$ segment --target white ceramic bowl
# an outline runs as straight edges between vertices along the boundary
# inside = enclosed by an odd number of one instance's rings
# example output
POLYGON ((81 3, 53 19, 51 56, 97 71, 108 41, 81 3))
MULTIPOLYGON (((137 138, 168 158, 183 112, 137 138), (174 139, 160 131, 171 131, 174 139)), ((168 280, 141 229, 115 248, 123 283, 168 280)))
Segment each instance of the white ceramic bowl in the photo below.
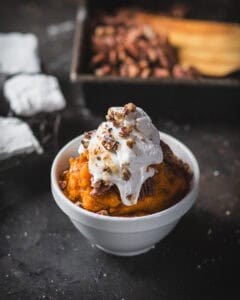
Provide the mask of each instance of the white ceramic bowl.
POLYGON ((185 162, 189 164, 193 172, 193 177, 190 190, 184 198, 176 204, 160 212, 145 216, 137 217, 115 217, 99 215, 79 207, 67 199, 59 187, 58 182, 58 178, 62 171, 68 168, 68 162, 70 157, 75 157, 78 155, 77 150, 79 146, 81 136, 74 139, 61 149, 54 160, 51 171, 51 187, 53 196, 57 204, 70 219, 77 229, 92 243, 104 251, 115 255, 126 256, 138 255, 149 250, 158 242, 171 232, 184 214, 189 210, 196 200, 198 194, 200 173, 198 164, 196 159, 190 150, 183 144, 174 138, 164 133, 160 133, 161 139, 169 145, 175 154, 185 162))

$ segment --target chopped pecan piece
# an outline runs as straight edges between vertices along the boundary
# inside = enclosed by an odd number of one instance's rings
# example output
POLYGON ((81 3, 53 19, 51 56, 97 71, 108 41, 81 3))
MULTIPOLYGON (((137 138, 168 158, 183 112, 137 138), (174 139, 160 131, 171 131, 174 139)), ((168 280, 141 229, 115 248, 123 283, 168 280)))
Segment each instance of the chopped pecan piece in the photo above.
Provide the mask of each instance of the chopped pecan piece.
POLYGON ((115 28, 112 26, 105 26, 105 32, 103 32, 107 35, 113 35, 115 32, 115 28))
POLYGON ((102 53, 99 53, 92 57, 91 62, 94 66, 99 64, 99 63, 103 62, 105 58, 105 54, 101 52, 102 53))
POLYGON ((135 45, 131 43, 127 43, 125 46, 126 51, 134 58, 137 59, 139 57, 139 53, 138 48, 134 46, 135 45))
POLYGON ((177 166, 179 167, 177 168, 181 168, 184 173, 184 174, 189 181, 192 177, 192 172, 188 164, 183 162, 182 160, 175 156, 170 147, 165 143, 161 140, 160 143, 163 152, 164 160, 164 161, 172 166, 172 167, 177 166))
POLYGON ((69 174, 69 170, 64 170, 60 175, 60 180, 65 180, 65 177, 68 172, 69 174))
POLYGON ((138 28, 136 27, 134 28, 129 29, 126 37, 126 41, 128 44, 132 44, 140 37, 142 33, 142 29, 138 27, 138 28))
POLYGON ((129 64, 128 67, 128 75, 130 78, 134 78, 137 77, 140 71, 140 68, 135 64, 129 64))
POLYGON ((129 180, 131 176, 131 172, 125 167, 123 168, 122 169, 121 174, 121 178, 126 181, 128 181, 129 180))
POLYGON ((126 115, 132 112, 135 112, 136 110, 136 105, 132 103, 129 103, 125 105, 124 108, 124 114, 126 115))
POLYGON ((168 70, 163 68, 156 68, 155 67, 154 72, 155 77, 162 78, 166 78, 170 77, 170 74, 168 70))
POLYGON ((97 36, 101 36, 105 34, 105 27, 101 26, 99 26, 95 28, 95 35, 97 36))
POLYGON ((140 76, 143 78, 147 78, 151 75, 151 71, 150 68, 144 68, 141 73, 140 76))
POLYGON ((95 70, 95 74, 98 76, 108 75, 111 71, 111 69, 109 65, 103 65, 103 66, 95 70))
POLYGON ((106 182, 102 181, 104 180, 100 180, 96 182, 93 186, 93 188, 91 192, 90 193, 91 196, 93 197, 101 195, 107 191, 111 188, 111 185, 106 182))
POLYGON ((111 168, 109 166, 105 166, 103 169, 103 172, 107 172, 107 173, 111 174, 112 172, 111 168))
POLYGON ((170 63, 167 56, 164 52, 162 48, 161 50, 160 48, 156 50, 157 52, 158 57, 160 64, 163 68, 169 69, 170 67, 170 63))
POLYGON ((100 215, 103 215, 108 216, 109 214, 107 210, 103 209, 104 210, 101 210, 97 212, 96 213, 100 215))
POLYGON ((136 142, 132 139, 128 139, 126 142, 127 146, 132 149, 135 143, 136 142))
POLYGON ((123 118, 123 114, 119 112, 115 111, 114 110, 110 108, 108 111, 106 118, 108 121, 112 122, 115 127, 119 127, 121 122, 122 122, 123 118))
POLYGON ((111 65, 116 65, 117 63, 117 52, 115 50, 111 50, 109 53, 109 61, 111 65))
POLYGON ((147 54, 150 61, 152 63, 156 62, 157 58, 158 60, 158 55, 156 51, 157 50, 152 49, 154 48, 150 48, 147 50, 147 54))
POLYGON ((147 68, 148 68, 148 64, 147 60, 143 60, 145 59, 141 60, 140 59, 139 64, 140 68, 144 69, 147 68))
POLYGON ((81 142, 81 143, 85 149, 87 149, 89 145, 89 140, 82 139, 81 142))
POLYGON ((121 127, 119 132, 119 136, 125 138, 129 136, 132 130, 132 128, 130 127, 124 126, 122 127, 121 127))
POLYGON ((84 133, 84 137, 85 139, 89 139, 90 140, 92 136, 92 134, 97 130, 92 130, 84 133))
POLYGON ((85 132, 82 141, 81 139, 81 143, 85 149, 87 149, 89 145, 89 143, 93 133, 96 131, 94 130, 86 132, 85 132))
POLYGON ((183 68, 183 67, 179 65, 175 65, 173 69, 173 76, 176 78, 181 78, 179 79, 185 78, 183 79, 199 78, 200 76, 200 72, 199 74, 198 70, 193 67, 191 67, 183 68))
POLYGON ((143 26, 143 33, 146 39, 151 40, 155 38, 156 34, 150 26, 145 26, 147 25, 143 26))
POLYGON ((185 70, 179 65, 176 64, 173 69, 173 77, 176 78, 183 79, 181 78, 186 78, 187 74, 185 70))
POLYGON ((124 77, 128 76, 128 65, 124 63, 125 64, 121 64, 120 68, 119 72, 120 70, 120 76, 124 77))
POLYGON ((119 61, 125 62, 125 60, 127 56, 125 50, 121 45, 121 47, 119 46, 117 50, 118 56, 119 61))
POLYGON ((60 180, 59 183, 60 188, 63 190, 64 190, 67 184, 65 180, 60 180))
POLYGON ((133 199, 133 195, 132 194, 128 194, 130 195, 127 195, 127 199, 130 201, 134 200, 133 199))
POLYGON ((103 137, 103 139, 102 144, 105 149, 109 151, 116 151, 118 147, 119 144, 114 138, 111 134, 105 134, 103 137))

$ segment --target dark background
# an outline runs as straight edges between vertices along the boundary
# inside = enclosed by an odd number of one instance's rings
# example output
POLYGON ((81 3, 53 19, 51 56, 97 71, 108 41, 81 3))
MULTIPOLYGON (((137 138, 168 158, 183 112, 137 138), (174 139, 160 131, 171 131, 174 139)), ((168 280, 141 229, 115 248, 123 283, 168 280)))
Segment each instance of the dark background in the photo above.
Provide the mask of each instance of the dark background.
MULTIPOLYGON (((149 112, 159 129, 173 135, 181 140, 192 149, 199 161, 201 172, 200 196, 195 206, 182 220, 175 230, 152 250, 144 255, 128 258, 115 257, 105 254, 85 240, 55 204, 50 191, 49 176, 52 160, 59 148, 72 138, 89 129, 95 128, 104 116, 103 110, 94 115, 86 108, 79 85, 74 85, 69 82, 69 72, 76 5, 75 1, 1 1, 0 8, 0 32, 33 32, 39 37, 40 53, 45 71, 58 77, 69 107, 63 112, 58 147, 48 147, 43 156, 31 155, 24 158, 9 161, 1 167, 0 176, 0 299, 165 299, 175 300, 188 299, 240 299, 239 279, 240 275, 240 138, 239 122, 231 120, 212 121, 199 119, 191 120, 183 116, 177 119, 171 119, 161 116, 161 106, 157 115, 149 112)), ((1 95, 0 101, 1 115, 7 114, 7 107, 1 95)), ((5 80, 1 76, 0 85, 5 80)), ((181 101, 180 95, 175 96, 181 101)))

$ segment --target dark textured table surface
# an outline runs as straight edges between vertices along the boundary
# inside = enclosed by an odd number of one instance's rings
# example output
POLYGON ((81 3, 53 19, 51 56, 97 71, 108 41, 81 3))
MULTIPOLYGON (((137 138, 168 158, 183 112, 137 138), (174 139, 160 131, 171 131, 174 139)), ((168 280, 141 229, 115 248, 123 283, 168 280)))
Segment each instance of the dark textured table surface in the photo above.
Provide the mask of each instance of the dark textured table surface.
MULTIPOLYGON (((175 230, 152 250, 144 255, 128 258, 121 258, 108 255, 100 251, 82 237, 55 204, 50 192, 49 179, 50 166, 57 149, 53 148, 47 151, 41 156, 32 155, 16 161, 10 168, 5 166, 0 172, 0 299, 170 299, 240 299, 239 279, 240 257, 240 136, 239 124, 223 123, 176 121, 159 117, 155 120, 158 128, 179 138, 191 148, 199 161, 201 172, 201 180, 200 195, 196 205, 182 220, 175 230)), ((71 84, 68 79, 75 12, 76 7, 73 1, 9 1, 0 7, 0 30, 5 31, 35 32, 39 38, 41 58, 45 69, 58 77, 68 102, 68 108, 63 114, 60 130, 59 147, 85 130, 96 127, 104 114, 99 112, 99 117, 92 114, 84 106, 80 88, 71 84)))

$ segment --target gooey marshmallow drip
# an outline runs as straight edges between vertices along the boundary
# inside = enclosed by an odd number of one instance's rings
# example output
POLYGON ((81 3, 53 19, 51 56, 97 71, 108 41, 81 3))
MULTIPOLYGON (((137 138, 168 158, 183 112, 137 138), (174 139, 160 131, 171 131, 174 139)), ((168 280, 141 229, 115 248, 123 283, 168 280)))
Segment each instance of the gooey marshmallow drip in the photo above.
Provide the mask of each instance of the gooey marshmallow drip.
MULTIPOLYGON (((109 185, 116 185, 120 193, 121 199, 123 204, 129 206, 137 203, 142 186, 144 182, 155 174, 155 169, 149 166, 154 164, 158 164, 162 162, 163 158, 163 154, 160 145, 160 139, 159 132, 153 124, 149 116, 141 109, 130 103, 122 107, 113 107, 109 109, 106 122, 101 123, 96 131, 92 135, 88 145, 89 157, 89 170, 92 176, 92 186, 98 182, 103 181, 109 185)), ((80 154, 83 150, 82 144, 79 149, 80 154)))

